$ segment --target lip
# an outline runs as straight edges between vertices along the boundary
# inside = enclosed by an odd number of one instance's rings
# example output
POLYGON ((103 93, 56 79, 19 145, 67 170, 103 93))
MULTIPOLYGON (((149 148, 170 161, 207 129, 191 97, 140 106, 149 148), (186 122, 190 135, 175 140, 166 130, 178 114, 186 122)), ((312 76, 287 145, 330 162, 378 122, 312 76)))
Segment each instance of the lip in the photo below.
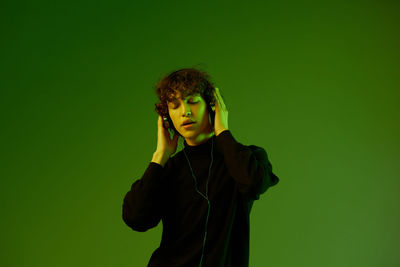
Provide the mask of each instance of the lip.
POLYGON ((180 125, 182 126, 187 123, 193 123, 196 121, 189 119, 184 120, 186 121, 182 121, 184 122, 180 125))
POLYGON ((194 123, 195 121, 190 119, 186 119, 186 121, 185 119, 181 125, 182 126, 187 123, 194 123))
POLYGON ((183 128, 187 129, 192 127, 195 123, 194 121, 193 123, 185 125, 182 125, 183 128))

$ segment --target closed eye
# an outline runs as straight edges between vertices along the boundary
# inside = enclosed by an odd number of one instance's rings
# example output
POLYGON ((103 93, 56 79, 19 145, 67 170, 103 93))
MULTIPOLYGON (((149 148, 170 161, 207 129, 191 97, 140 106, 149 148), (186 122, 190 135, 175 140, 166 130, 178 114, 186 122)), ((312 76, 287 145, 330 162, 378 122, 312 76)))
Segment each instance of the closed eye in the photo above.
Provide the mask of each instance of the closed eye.
MULTIPOLYGON (((179 107, 179 103, 177 104, 172 104, 174 105, 170 108, 175 109, 179 107)), ((189 104, 195 104, 199 102, 200 101, 188 101, 189 104)))

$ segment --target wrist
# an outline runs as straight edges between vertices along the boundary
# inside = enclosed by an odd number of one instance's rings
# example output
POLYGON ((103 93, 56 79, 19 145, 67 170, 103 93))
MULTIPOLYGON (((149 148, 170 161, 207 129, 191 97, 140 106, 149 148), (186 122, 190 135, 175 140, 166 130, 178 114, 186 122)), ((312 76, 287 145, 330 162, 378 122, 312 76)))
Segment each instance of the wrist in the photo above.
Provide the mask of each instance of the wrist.
POLYGON ((229 129, 225 128, 223 128, 221 129, 216 130, 216 134, 215 132, 216 136, 217 136, 221 133, 229 129))
POLYGON ((163 167, 164 167, 170 156, 169 154, 163 151, 155 151, 153 154, 152 160, 151 161, 159 164, 163 167))

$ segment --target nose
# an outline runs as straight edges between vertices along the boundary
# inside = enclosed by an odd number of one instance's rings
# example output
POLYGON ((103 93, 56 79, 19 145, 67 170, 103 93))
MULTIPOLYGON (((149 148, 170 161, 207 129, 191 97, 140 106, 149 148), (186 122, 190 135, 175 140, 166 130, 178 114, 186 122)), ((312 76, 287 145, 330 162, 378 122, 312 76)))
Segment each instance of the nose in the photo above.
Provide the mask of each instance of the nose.
POLYGON ((185 117, 188 111, 189 112, 191 113, 191 111, 190 107, 188 103, 184 103, 180 106, 184 107, 182 109, 182 116, 185 117))

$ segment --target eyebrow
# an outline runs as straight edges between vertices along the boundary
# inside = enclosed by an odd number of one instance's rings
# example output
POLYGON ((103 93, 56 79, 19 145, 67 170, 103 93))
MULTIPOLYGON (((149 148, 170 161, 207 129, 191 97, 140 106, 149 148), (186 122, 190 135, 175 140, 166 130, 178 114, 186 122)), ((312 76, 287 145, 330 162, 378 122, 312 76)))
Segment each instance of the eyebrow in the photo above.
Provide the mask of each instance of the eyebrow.
MULTIPOLYGON (((199 97, 200 95, 199 93, 195 93, 193 94, 188 95, 184 98, 192 98, 199 97)), ((179 99, 178 98, 174 96, 174 97, 171 98, 171 101, 168 102, 175 102, 179 99)), ((182 99, 182 97, 179 98, 182 99)))

